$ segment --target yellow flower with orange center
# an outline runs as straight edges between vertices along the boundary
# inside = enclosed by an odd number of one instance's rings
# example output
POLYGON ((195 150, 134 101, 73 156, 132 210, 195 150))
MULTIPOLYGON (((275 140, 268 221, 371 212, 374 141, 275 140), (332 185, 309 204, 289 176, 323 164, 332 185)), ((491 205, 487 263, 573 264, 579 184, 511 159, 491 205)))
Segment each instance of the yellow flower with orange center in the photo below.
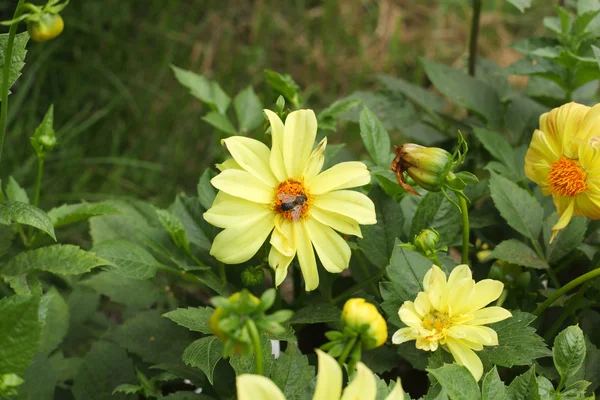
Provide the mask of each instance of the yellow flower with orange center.
POLYGON ((270 234, 269 265, 274 269, 277 286, 285 279, 290 262, 297 256, 307 291, 317 289, 319 282, 315 252, 326 270, 333 273, 339 273, 348 267, 351 252, 347 243, 337 232, 362 237, 359 224, 376 224, 374 203, 364 194, 347 189, 370 183, 370 173, 362 162, 342 162, 322 172, 326 137, 313 149, 317 131, 317 121, 313 110, 301 110, 289 113, 284 124, 274 112, 265 110, 271 126, 272 145, 270 149, 260 141, 242 136, 234 136, 223 140, 233 158, 217 166, 222 172, 210 181, 219 191, 211 208, 203 215, 206 221, 224 230, 215 237, 210 253, 220 261, 231 264, 243 263, 253 257, 270 234))
POLYGON ((540 186, 544 195, 552 195, 560 219, 552 228, 551 242, 561 228, 566 227, 573 216, 581 215, 594 219, 600 219, 600 159, 597 154, 600 147, 600 105, 590 107, 572 102, 541 115, 538 129, 534 132, 533 137, 525 158, 525 175, 540 186))
POLYGON ((472 273, 467 265, 459 265, 453 269, 447 280, 444 272, 435 264, 426 274, 423 281, 424 291, 419 292, 414 302, 405 300, 398 313, 400 318, 407 327, 397 330, 392 337, 393 344, 399 344, 416 339, 416 348, 427 351, 435 351, 441 345, 451 353, 458 364, 463 365, 469 370, 476 380, 480 379, 483 373, 483 364, 474 351, 482 350, 484 346, 498 346, 498 337, 494 330, 483 325, 503 320, 512 316, 509 311, 501 307, 485 307, 498 298, 503 290, 503 282, 487 279, 476 283, 472 278, 472 273))

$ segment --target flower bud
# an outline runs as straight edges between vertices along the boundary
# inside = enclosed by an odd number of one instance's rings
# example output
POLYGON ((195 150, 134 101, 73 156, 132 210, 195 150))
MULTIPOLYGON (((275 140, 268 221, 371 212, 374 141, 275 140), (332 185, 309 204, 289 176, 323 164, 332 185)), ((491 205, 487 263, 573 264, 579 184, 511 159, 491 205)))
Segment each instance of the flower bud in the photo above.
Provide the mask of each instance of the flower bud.
POLYGON ((422 230, 419 234, 415 236, 414 241, 414 245, 419 253, 424 254, 430 254, 431 252, 435 253, 437 244, 440 238, 439 234, 434 228, 422 230))
POLYGON ((351 298, 345 304, 342 313, 342 322, 344 326, 359 334, 364 347, 366 349, 378 347, 384 344, 388 336, 387 325, 384 319, 373 304, 367 302, 361 298, 351 298))
MULTIPOLYGON (((215 309, 209 320, 209 327, 212 333, 220 339, 223 343, 227 343, 234 332, 230 332, 227 328, 225 331, 223 325, 228 326, 228 324, 221 324, 221 322, 227 320, 232 316, 237 315, 233 310, 244 308, 253 305, 257 305, 261 302, 257 297, 246 291, 244 296, 242 296, 242 292, 237 292, 230 296, 227 300, 231 309, 220 306, 215 309), (246 300, 244 303, 248 301, 249 298, 250 304, 242 304, 242 301, 246 300)), ((234 351, 239 351, 241 347, 237 346, 234 351)))
POLYGON ((241 275, 241 279, 244 286, 249 287, 258 285, 263 283, 265 277, 264 272, 261 265, 256 267, 249 267, 244 270, 241 275))
POLYGON ((447 177, 453 166, 454 158, 452 154, 440 148, 430 148, 414 144, 405 144, 399 147, 395 145, 396 156, 390 168, 391 170, 395 172, 399 183, 404 189, 413 194, 418 194, 411 186, 406 183, 403 176, 403 172, 407 172, 408 176, 414 180, 416 184, 429 191, 439 191, 444 187, 447 177))
POLYGON ((32 21, 28 22, 28 31, 31 38, 37 42, 42 42, 53 39, 60 35, 64 28, 64 22, 62 18, 59 14, 45 12, 39 15, 39 21, 32 21))

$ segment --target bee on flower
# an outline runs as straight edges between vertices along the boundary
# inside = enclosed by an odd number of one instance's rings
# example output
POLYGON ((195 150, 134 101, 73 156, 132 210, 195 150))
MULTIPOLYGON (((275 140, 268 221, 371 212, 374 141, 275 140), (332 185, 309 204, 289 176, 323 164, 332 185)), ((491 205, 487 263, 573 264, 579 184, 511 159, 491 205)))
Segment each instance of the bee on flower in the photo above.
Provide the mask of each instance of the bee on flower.
POLYGON ((408 326, 397 330, 392 337, 393 344, 399 344, 416 339, 416 348, 427 351, 436 351, 440 345, 450 352, 458 364, 466 367, 478 382, 484 372, 482 362, 475 352, 483 349, 483 346, 498 346, 498 337, 494 330, 484 325, 500 321, 511 317, 511 313, 504 308, 495 306, 485 307, 500 296, 504 286, 502 282, 488 279, 477 282, 473 281, 471 271, 467 265, 460 265, 454 268, 447 279, 445 273, 434 264, 424 277, 423 283, 424 291, 419 293, 414 301, 405 301, 398 313, 401 321, 408 326))
POLYGON ((210 181, 219 191, 212 206, 204 215, 206 222, 225 229, 216 236, 210 254, 226 264, 241 264, 253 257, 270 235, 269 263, 274 272, 277 286, 283 281, 292 260, 297 257, 304 278, 306 291, 317 289, 319 282, 315 252, 326 270, 332 273, 339 273, 348 267, 351 253, 349 246, 338 233, 362 237, 360 224, 376 224, 374 203, 364 194, 347 189, 370 183, 370 175, 365 164, 358 162, 343 162, 321 172, 324 161, 323 153, 327 144, 326 137, 313 149, 317 131, 317 121, 313 110, 301 110, 290 113, 284 123, 273 111, 265 110, 271 126, 272 145, 270 149, 260 141, 242 136, 235 136, 222 140, 233 158, 218 166, 222 172, 210 181))
MULTIPOLYGON (((342 391, 342 370, 335 359, 323 351, 316 350, 318 359, 318 372, 315 392, 312 400, 375 400, 377 395, 377 383, 373 372, 361 362, 357 363, 357 372, 351 383, 342 391)), ((236 380, 238 400, 286 400, 285 396, 274 382, 264 376, 248 374, 241 374, 236 380)), ((404 400, 404 391, 399 379, 394 388, 385 400, 404 400)))
POLYGON ((544 195, 552 195, 560 219, 552 228, 551 242, 560 230, 566 227, 573 216, 586 216, 592 219, 600 219, 600 159, 597 154, 600 146, 600 105, 590 107, 572 102, 540 115, 539 128, 535 131, 525 158, 525 173, 528 178, 540 186, 544 195))

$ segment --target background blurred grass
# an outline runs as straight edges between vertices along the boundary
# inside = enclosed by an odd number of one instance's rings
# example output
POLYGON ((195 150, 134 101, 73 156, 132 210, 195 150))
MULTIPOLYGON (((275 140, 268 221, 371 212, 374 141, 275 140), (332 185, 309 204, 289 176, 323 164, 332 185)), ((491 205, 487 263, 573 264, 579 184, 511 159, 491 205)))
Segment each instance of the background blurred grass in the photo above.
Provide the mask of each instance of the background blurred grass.
MULTIPOLYGON (((305 105, 317 110, 356 90, 369 90, 375 86, 374 73, 383 72, 420 84, 428 84, 418 63, 419 56, 434 59, 462 68, 466 57, 471 1, 461 0, 172 0, 82 0, 72 2, 64 12, 66 30, 57 40, 43 44, 31 43, 26 66, 10 100, 9 130, 0 173, 2 180, 11 174, 29 190, 34 182, 35 160, 29 145, 29 138, 50 104, 55 103, 55 126, 61 145, 48 160, 43 189, 42 206, 53 206, 67 201, 96 200, 117 196, 136 196, 166 204, 180 190, 192 192, 203 169, 219 159, 221 152, 216 131, 200 119, 206 110, 176 82, 169 67, 171 63, 215 79, 231 95, 252 84, 269 108, 276 97, 265 88, 263 74, 265 68, 291 74, 304 91, 305 105)), ((482 31, 479 44, 480 54, 506 66, 519 57, 507 46, 518 38, 542 31, 542 16, 551 12, 552 2, 544 2, 523 15, 501 0, 487 0, 482 17, 482 31)), ((0 6, 3 20, 12 14, 13 1, 1 1, 0 6)), ((336 140, 343 140, 343 131, 339 131, 336 140)))

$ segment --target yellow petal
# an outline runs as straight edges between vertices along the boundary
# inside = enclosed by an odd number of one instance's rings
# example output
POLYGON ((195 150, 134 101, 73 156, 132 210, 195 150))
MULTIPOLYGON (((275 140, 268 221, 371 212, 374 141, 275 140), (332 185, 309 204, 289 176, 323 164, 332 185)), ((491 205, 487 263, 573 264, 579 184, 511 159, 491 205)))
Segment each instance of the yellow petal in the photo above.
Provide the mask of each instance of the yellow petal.
POLYGON ((530 146, 527 151, 525 158, 525 164, 524 168, 526 176, 531 180, 542 187, 547 185, 547 178, 553 163, 561 158, 560 148, 557 143, 549 140, 547 135, 543 132, 536 130, 534 133, 530 146))
POLYGON ((289 220, 277 213, 274 220, 275 228, 271 236, 270 243, 281 253, 289 257, 294 255, 296 250, 296 246, 294 238, 293 223, 289 220))
POLYGON ((596 104, 596 105, 590 108, 585 115, 582 122, 577 136, 582 139, 586 140, 600 132, 600 104, 596 104))
POLYGON ((429 314, 431 309, 431 303, 430 303, 428 295, 424 292, 419 292, 414 302, 414 305, 416 313, 422 318, 429 314))
POLYGON ((448 284, 448 310, 451 316, 458 316, 465 313, 470 307, 470 303, 475 293, 475 283, 473 279, 469 278, 464 278, 457 282, 452 282, 452 285, 448 284))
POLYGON ((447 308, 447 285, 445 273, 437 266, 433 265, 431 269, 426 274, 423 282, 425 291, 427 292, 432 307, 439 311, 445 312, 447 308))
POLYGON ((413 302, 409 301, 405 301, 398 311, 398 314, 401 321, 408 326, 414 328, 422 328, 422 317, 418 313, 413 302))
POLYGON ((401 378, 397 378, 396 384, 394 388, 386 398, 385 400, 404 400, 405 398, 405 393, 402 386, 400 379, 401 378))
POLYGON ((561 198, 557 196, 554 199, 557 206, 557 210, 559 213, 560 217, 558 221, 552 228, 552 235, 549 242, 552 243, 552 242, 560 230, 566 227, 570 221, 574 213, 575 202, 573 198, 561 198), (567 207, 563 210, 558 209, 562 203, 566 203, 567 207))
POLYGON ((332 273, 339 273, 348 268, 351 255, 351 251, 347 243, 330 227, 319 222, 312 218, 308 218, 305 222, 306 227, 312 243, 323 266, 326 270, 332 273))
POLYGON ((488 324, 504 320, 511 317, 512 315, 509 311, 501 307, 493 306, 491 307, 487 307, 474 312, 474 318, 465 323, 471 325, 481 325, 488 324))
POLYGON ((405 342, 415 340, 417 339, 417 335, 415 329, 409 327, 405 327, 398 330, 393 334, 392 339, 392 343, 395 344, 401 344, 405 342))
POLYGON ((600 196, 586 193, 583 193, 575 197, 575 206, 574 215, 582 215, 595 220, 600 219, 600 196))
POLYGON ((318 349, 315 349, 318 359, 318 371, 316 387, 313 400, 336 400, 340 398, 342 390, 342 371, 336 360, 326 353, 318 349))
POLYGON ((359 224, 353 219, 344 215, 337 213, 324 210, 317 207, 310 208, 310 217, 322 223, 331 227, 335 230, 344 234, 356 236, 362 238, 361 230, 359 224))
POLYGON ((457 363, 457 364, 465 366, 472 374, 476 381, 479 381, 483 373, 483 366, 481 361, 474 351, 459 340, 451 338, 447 339, 447 346, 457 363))
POLYGON ((462 264, 455 267, 451 272, 448 278, 448 287, 452 288, 456 284, 463 279, 472 279, 472 273, 468 265, 462 264))
POLYGON ((498 340, 497 333, 493 329, 484 326, 464 325, 455 325, 448 329, 452 337, 459 339, 465 339, 472 342, 487 346, 493 346, 498 345, 498 340))
POLYGON ((242 374, 236 378, 237 394, 238 400, 286 400, 284 395, 275 383, 265 377, 260 375, 242 374))
POLYGON ((275 187, 278 183, 276 178, 271 171, 269 163, 270 151, 266 145, 259 141, 251 138, 240 136, 233 136, 222 140, 228 150, 237 163, 245 170, 271 187, 275 187))
POLYGON ((323 154, 326 148, 327 143, 327 139, 326 137, 321 140, 317 146, 312 152, 309 158, 308 164, 304 173, 304 177, 306 181, 310 181, 316 176, 318 175, 322 168, 324 163, 324 156, 323 154))
POLYGON ((274 226, 274 218, 252 218, 237 226, 228 228, 219 233, 215 238, 211 247, 210 254, 219 260, 227 264, 238 264, 249 260, 258 250, 264 242, 274 226))
POLYGON ((307 183, 309 192, 314 195, 318 195, 337 190, 351 188, 368 184, 371 179, 370 174, 365 164, 361 162, 343 162, 332 167, 321 173, 307 183))
POLYGON ((212 225, 222 228, 226 228, 233 227, 242 223, 248 219, 257 217, 264 218, 271 214, 276 214, 270 209, 269 205, 253 202, 229 195, 219 190, 212 207, 203 214, 203 218, 212 225))
POLYGON ((467 312, 473 312, 479 310, 498 298, 502 293, 504 286, 502 282, 490 279, 485 279, 475 284, 473 296, 467 307, 467 312))
POLYGON ((283 160, 284 125, 280 118, 272 110, 265 109, 264 111, 268 118, 270 123, 271 129, 272 145, 269 160, 270 166, 273 173, 280 182, 285 180, 288 177, 283 160))
POLYGON ((320 195, 315 197, 312 206, 328 211, 338 213, 353 219, 360 224, 367 225, 377 223, 374 205, 372 201, 365 195, 356 191, 344 190, 340 190, 320 195))
POLYGON ((298 261, 304 278, 306 291, 311 291, 317 288, 319 283, 319 278, 315 256, 308 232, 304 221, 300 221, 296 223, 293 223, 295 243, 296 243, 298 261))
POLYGON ((347 386, 342 395, 341 400, 354 400, 358 399, 363 400, 375 400, 377 391, 377 386, 375 378, 371 370, 367 367, 362 362, 358 362, 356 367, 357 371, 355 376, 351 383, 347 386))
POLYGON ((232 169, 245 170, 232 158, 226 160, 222 163, 218 164, 215 165, 218 170, 222 172, 228 169, 232 169))
POLYGON ((283 159, 287 173, 289 178, 300 179, 306 168, 316 136, 317 130, 317 120, 313 110, 298 110, 289 114, 286 119, 284 129, 283 154, 283 159))
POLYGON ((274 189, 249 173, 245 171, 234 169, 227 169, 211 180, 212 185, 218 189, 230 195, 258 203, 270 204, 274 202, 275 193, 274 189))
POLYGON ((575 158, 577 153, 577 147, 572 144, 572 139, 578 135, 585 116, 590 109, 590 107, 572 102, 552 110, 544 116, 540 117, 540 128, 547 136, 550 141, 556 143, 561 147, 558 153, 563 154, 570 158, 575 158))
POLYGON ((268 259, 270 267, 275 271, 275 283, 278 287, 285 279, 287 275, 288 268, 295 255, 295 251, 291 256, 285 255, 281 253, 273 246, 270 250, 268 259))

